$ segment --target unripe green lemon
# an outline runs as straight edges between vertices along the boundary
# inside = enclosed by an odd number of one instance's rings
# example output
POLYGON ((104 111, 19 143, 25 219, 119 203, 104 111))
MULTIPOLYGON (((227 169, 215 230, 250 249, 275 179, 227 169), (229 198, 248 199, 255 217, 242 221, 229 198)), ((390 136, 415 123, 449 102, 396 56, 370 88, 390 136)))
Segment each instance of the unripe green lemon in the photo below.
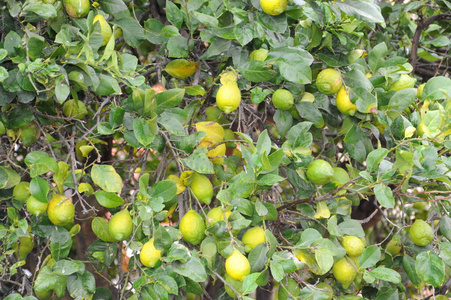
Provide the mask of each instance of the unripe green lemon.
POLYGON ((241 241, 244 243, 245 247, 245 252, 249 252, 253 250, 257 245, 265 242, 266 241, 264 229, 260 227, 255 227, 248 229, 244 234, 241 241))
POLYGON ((47 212, 48 217, 53 224, 59 226, 65 226, 73 222, 75 214, 75 208, 71 198, 58 194, 53 194, 52 198, 49 202, 47 212))
POLYGON ((111 219, 109 223, 109 235, 117 241, 122 241, 127 239, 131 234, 133 230, 133 226, 132 219, 128 210, 124 209, 115 214, 111 219))
POLYGON ((35 294, 38 299, 41 300, 47 300, 52 298, 53 294, 53 290, 47 291, 41 291, 35 290, 35 294))
POLYGON ((306 92, 305 92, 303 96, 300 100, 302 102, 313 102, 315 101, 315 97, 312 93, 306 92))
POLYGON ((347 171, 342 168, 338 167, 334 167, 333 170, 334 170, 334 174, 331 180, 337 187, 342 186, 348 182, 350 181, 350 177, 347 171))
POLYGON ((337 281, 341 283, 345 289, 347 289, 349 285, 353 282, 357 274, 357 271, 355 267, 352 263, 348 261, 349 260, 345 257, 334 263, 332 270, 333 274, 337 281))
POLYGON ((218 108, 227 114, 231 112, 236 110, 239 106, 241 102, 241 92, 238 87, 237 83, 230 83, 226 84, 223 84, 218 90, 216 97, 216 101, 218 108))
POLYGON ((210 204, 214 193, 213 190, 213 186, 207 176, 201 174, 195 173, 194 172, 190 186, 191 190, 196 197, 199 201, 208 205, 210 204))
POLYGON ((395 235, 389 242, 386 247, 386 251, 392 255, 392 256, 396 256, 397 255, 401 252, 402 248, 402 246, 401 239, 399 235, 395 235))
POLYGON ((336 98, 336 105, 338 110, 342 113, 348 115, 354 116, 357 111, 357 109, 356 105, 351 102, 350 99, 349 94, 344 86, 342 86, 338 92, 336 98))
POLYGON ((332 166, 326 161, 321 159, 317 159, 312 162, 309 166, 306 173, 309 180, 313 183, 317 185, 323 185, 329 183, 333 177, 334 173, 334 170, 332 166))
POLYGON ((254 50, 250 53, 249 60, 252 61, 252 60, 259 61, 265 61, 267 57, 269 52, 267 49, 261 48, 260 49, 254 50))
POLYGON ((263 11, 267 14, 275 16, 278 15, 282 14, 286 10, 287 6, 287 0, 260 0, 260 4, 262 8, 263 11))
POLYGON ((45 203, 41 202, 34 197, 32 196, 30 196, 27 200, 26 205, 28 212, 36 216, 39 216, 43 214, 47 211, 48 203, 45 203))
POLYGON ((226 211, 224 212, 221 206, 217 206, 219 207, 212 208, 207 214, 207 218, 206 220, 207 226, 210 226, 217 222, 222 221, 224 221, 224 214, 227 220, 231 213, 231 211, 226 211))
POLYGON ((13 197, 17 200, 22 202, 25 203, 30 196, 31 195, 29 189, 30 182, 22 181, 14 187, 13 192, 13 197))
POLYGON ((112 35, 112 30, 110 26, 106 20, 103 15, 99 14, 93 18, 93 23, 99 22, 101 30, 101 34, 103 35, 103 39, 102 46, 105 46, 108 42, 110 39, 112 35))
POLYGON ((343 238, 342 243, 343 248, 346 250, 348 255, 352 257, 357 257, 361 255, 363 253, 365 246, 364 242, 359 238, 355 236, 350 236, 348 235, 343 238))
POLYGON ((17 130, 16 134, 22 142, 25 147, 31 146, 33 144, 39 139, 40 135, 40 130, 38 125, 33 121, 29 123, 28 124, 21 127, 17 130))
POLYGON ((25 237, 21 237, 20 240, 20 244, 19 246, 19 242, 15 242, 12 247, 12 248, 15 252, 16 256, 19 260, 25 260, 27 256, 32 250, 34 248, 34 244, 33 240, 31 236, 27 236, 25 237))
POLYGON ((250 274, 250 264, 248 260, 239 250, 235 249, 234 249, 231 255, 226 259, 225 264, 225 268, 227 273, 232 279, 240 281, 244 280, 245 277, 250 274))
POLYGON ((325 293, 329 294, 329 296, 328 300, 331 300, 333 298, 334 292, 332 287, 328 284, 324 282, 321 282, 316 285, 317 288, 324 290, 323 293, 325 293))
POLYGON ((419 219, 417 219, 410 228, 409 233, 411 239, 414 244, 420 246, 426 246, 431 243, 434 237, 434 232, 432 228, 428 223, 423 220, 419 219))
POLYGON ((154 245, 154 238, 152 238, 146 243, 145 243, 140 253, 140 260, 143 265, 148 267, 153 268, 160 259, 161 257, 161 250, 157 250, 154 245))
POLYGON ((66 12, 70 17, 75 18, 80 18, 85 17, 88 13, 90 9, 90 1, 88 0, 63 0, 64 5, 66 12))
POLYGON ((335 94, 339 91, 342 86, 342 77, 340 72, 336 70, 331 68, 329 68, 322 70, 318 75, 316 81, 317 90, 326 95, 330 95, 335 94))
POLYGON ((413 88, 416 82, 416 79, 406 74, 402 74, 397 81, 396 81, 390 86, 389 90, 394 90, 398 91, 409 88, 413 88))
POLYGON ((272 102, 274 106, 278 109, 285 111, 285 110, 289 110, 294 104, 294 99, 292 94, 290 91, 283 89, 278 89, 273 93, 272 98, 272 102))
POLYGON ((222 113, 222 112, 218 107, 214 106, 210 106, 205 109, 205 113, 206 117, 205 120, 208 121, 213 121, 218 123, 221 124, 227 123, 228 121, 222 113))
POLYGON ((72 117, 80 119, 84 118, 88 113, 87 109, 84 103, 83 102, 72 99, 66 101, 63 106, 63 114, 67 117, 72 117))
POLYGON ((205 224, 203 218, 194 210, 189 210, 182 218, 179 225, 179 230, 181 231, 183 240, 193 245, 199 244, 203 239, 205 235, 205 224))

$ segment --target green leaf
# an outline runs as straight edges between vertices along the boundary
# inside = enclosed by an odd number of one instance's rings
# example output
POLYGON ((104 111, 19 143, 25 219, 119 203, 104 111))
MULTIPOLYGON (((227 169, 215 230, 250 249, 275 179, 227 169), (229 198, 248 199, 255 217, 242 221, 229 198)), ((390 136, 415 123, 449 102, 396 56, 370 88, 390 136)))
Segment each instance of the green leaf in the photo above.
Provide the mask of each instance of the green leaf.
POLYGON ((327 273, 332 267, 334 263, 334 259, 332 253, 326 248, 320 248, 315 251, 315 258, 320 270, 319 274, 317 275, 322 275, 327 273))
POLYGON ((391 282, 395 284, 397 284, 401 283, 401 275, 396 271, 392 269, 384 267, 378 267, 376 268, 371 270, 370 273, 372 275, 378 279, 385 281, 391 282))
POLYGON ((110 14, 114 14, 127 10, 127 6, 125 4, 122 0, 100 0, 98 1, 102 9, 103 10, 107 13, 110 14))
POLYGON ((133 119, 133 128, 134 134, 138 142, 142 144, 142 145, 146 147, 149 146, 155 137, 155 136, 152 132, 148 122, 149 121, 143 118, 137 117, 133 119))
POLYGON ((265 266, 268 260, 267 256, 268 248, 265 243, 261 243, 256 246, 248 255, 248 259, 251 266, 251 273, 257 272, 262 270, 265 266))
POLYGON ((4 167, 0 166, 0 189, 9 189, 17 185, 20 181, 20 175, 15 171, 9 168, 4 167))
POLYGON ((126 17, 117 20, 111 21, 112 24, 116 24, 117 25, 122 29, 125 42, 129 45, 134 48, 137 48, 140 44, 141 42, 144 38, 144 31, 142 27, 136 19, 130 17, 126 17))
POLYGON ((159 114, 168 109, 176 106, 180 104, 183 99, 185 93, 185 89, 174 88, 157 94, 155 97, 156 97, 157 106, 156 113, 159 114))
POLYGON ((194 96, 204 96, 206 93, 205 89, 201 86, 199 85, 195 85, 197 86, 191 86, 185 87, 185 91, 187 95, 194 96))
POLYGON ((124 203, 124 200, 116 194, 111 192, 99 191, 98 191, 94 193, 94 194, 98 203, 104 207, 108 208, 112 208, 120 206, 124 203))
POLYGON ((122 189, 122 181, 121 177, 117 173, 113 166, 107 165, 94 165, 91 170, 91 176, 94 183, 107 192, 116 193, 120 193, 122 189))
POLYGON ((59 260, 67 257, 71 249, 72 245, 72 238, 67 230, 59 226, 55 226, 50 236, 50 250, 53 258, 58 261, 59 260))
POLYGON ((258 285, 256 282, 258 279, 260 275, 260 273, 253 273, 246 276, 243 282, 242 288, 243 292, 243 294, 248 294, 252 292, 257 289, 258 285))
POLYGON ((161 197, 165 203, 166 202, 171 201, 176 195, 177 191, 177 187, 175 182, 171 180, 164 180, 155 184, 148 192, 151 197, 156 198, 161 197))
POLYGON ((62 104, 67 98, 68 97, 70 93, 70 89, 68 85, 64 82, 58 82, 55 87, 55 95, 58 103, 62 104))
POLYGON ((202 282, 206 281, 208 277, 205 269, 200 260, 196 251, 192 251, 192 255, 190 260, 184 264, 177 262, 173 263, 173 271, 183 276, 188 277, 196 282, 202 282))
POLYGON ((108 221, 100 217, 95 217, 92 222, 91 227, 95 235, 100 239, 105 242, 106 242, 110 243, 115 241, 115 239, 110 236, 109 231, 109 226, 108 221))
POLYGON ((385 286, 383 287, 381 287, 378 291, 375 300, 398 300, 400 299, 397 288, 392 288, 385 286))
POLYGON ((308 228, 302 232, 301 237, 299 241, 296 245, 295 248, 299 249, 300 248, 307 248, 314 242, 320 239, 322 239, 322 236, 316 229, 312 228, 308 228))
POLYGON ((378 69, 384 66, 385 64, 385 57, 388 53, 388 49, 386 44, 384 43, 386 42, 382 42, 374 47, 373 48, 370 52, 368 57, 368 61, 370 68, 373 73, 376 73, 378 69))
POLYGON ((352 235, 359 237, 363 237, 366 235, 365 234, 361 225, 357 220, 350 219, 344 221, 338 225, 338 227, 343 234, 352 235))
POLYGON ((76 273, 84 273, 85 269, 85 267, 84 263, 80 261, 60 260, 53 265, 52 269, 54 273, 61 275, 70 275, 76 273))
POLYGON ((109 75, 103 74, 99 74, 99 83, 96 89, 95 88, 95 93, 101 96, 106 96, 113 95, 111 94, 117 95, 121 94, 121 89, 116 79, 109 75))
POLYGON ((370 173, 377 171, 382 160, 387 156, 388 152, 389 151, 385 148, 380 148, 372 151, 368 154, 367 159, 367 171, 370 173))
POLYGON ((182 13, 178 7, 171 1, 166 0, 166 16, 169 22, 170 22, 176 27, 179 29, 180 29, 183 22, 183 17, 182 13))
POLYGON ((33 13, 39 16, 44 20, 48 20, 49 19, 54 18, 57 16, 57 12, 54 6, 50 4, 40 3, 28 3, 30 4, 24 6, 23 10, 28 13, 29 12, 33 13))
MULTIPOLYGON (((190 254, 189 249, 184 246, 184 245, 172 243, 171 247, 170 248, 164 258, 164 260, 168 262, 172 262, 177 260, 181 262, 182 263, 184 263, 189 260, 190 256, 190 254)), ((202 251, 203 255, 205 255, 204 251, 202 251)))
POLYGON ((202 174, 215 174, 215 171, 213 163, 208 159, 207 153, 207 149, 202 147, 200 147, 195 149, 193 153, 188 157, 182 160, 182 161, 186 166, 192 170, 202 174))
POLYGON ((442 242, 440 245, 440 257, 442 258, 446 265, 450 266, 451 264, 451 243, 449 242, 442 242))
POLYGON ((313 140, 313 137, 309 130, 312 124, 311 122, 300 122, 294 126, 288 131, 287 136, 287 140, 290 144, 292 148, 293 149, 299 147, 308 147, 312 144, 313 140))
POLYGON ((286 135, 288 131, 292 126, 293 122, 293 118, 290 112, 288 111, 284 111, 277 109, 275 114, 273 118, 276 124, 276 128, 277 128, 279 134, 282 136, 286 135))
POLYGON ((372 23, 381 23, 385 24, 384 18, 381 13, 379 6, 373 3, 353 1, 351 0, 347 0, 342 2, 337 2, 335 3, 339 8, 341 10, 348 15, 371 24, 372 23))
POLYGON ((428 251, 426 252, 422 252, 416 256, 415 269, 417 274, 419 278, 425 282, 425 283, 433 285, 435 287, 439 287, 443 284, 445 277, 445 265, 442 259, 436 254, 432 252, 428 251))
POLYGON ((172 36, 174 37, 170 37, 167 43, 168 55, 169 57, 180 58, 184 58, 188 57, 189 53, 187 45, 188 41, 185 37, 181 36, 172 36))
POLYGON ((170 247, 173 243, 173 241, 170 235, 166 230, 164 226, 160 225, 159 225, 156 230, 154 236, 154 245, 156 249, 163 250, 169 249, 170 247))
POLYGON ((86 270, 82 274, 78 273, 73 274, 67 277, 67 290, 71 296, 77 299, 88 299, 90 295, 94 294, 96 289, 96 285, 94 275, 86 270))
POLYGON ((451 219, 449 216, 445 215, 443 216, 442 216, 439 222, 439 227, 440 231, 443 235, 445 237, 450 241, 451 241, 451 219))
POLYGON ((396 92, 390 99, 389 103, 388 108, 389 109, 397 111, 403 111, 407 108, 414 102, 416 98, 417 92, 415 88, 407 88, 409 89, 404 89, 396 92))
POLYGON ((34 197, 39 201, 43 203, 48 203, 48 201, 47 196, 50 189, 50 185, 49 184, 46 180, 40 177, 34 177, 30 182, 29 191, 30 189, 30 194, 34 197))
POLYGON ((37 291, 42 292, 54 290, 58 297, 63 297, 65 293, 66 289, 66 276, 59 275, 52 272, 51 267, 45 265, 39 272, 34 283, 34 289, 37 291))
POLYGON ((278 68, 281 75, 287 80, 295 83, 302 84, 308 84, 312 82, 312 75, 311 71, 310 66, 304 63, 300 64, 296 64, 290 63, 283 61, 277 61, 278 68))
POLYGON ((58 165, 53 157, 42 157, 34 162, 30 167, 30 175, 33 179, 35 177, 50 172, 48 171, 58 172, 58 165))
POLYGON ((260 82, 267 81, 274 77, 276 73, 269 65, 264 62, 258 61, 249 61, 244 65, 240 68, 238 70, 241 75, 246 79, 252 82, 260 82))
POLYGON ((446 77, 440 76, 430 78, 424 87, 421 97, 422 100, 428 99, 432 100, 436 100, 445 99, 451 95, 451 79, 446 77))
POLYGON ((375 245, 371 245, 365 249, 359 259, 359 267, 363 269, 370 268, 376 265, 376 263, 380 260, 381 256, 381 251, 379 247, 375 245))
POLYGON ((378 183, 374 188, 375 197, 382 206, 386 208, 394 208, 395 203, 395 199, 394 199, 392 190, 388 186, 381 183, 378 183))
POLYGON ((404 254, 402 262, 403 268, 406 273, 413 284, 414 286, 419 287, 422 282, 417 273, 415 267, 416 262, 414 258, 413 258, 407 254, 404 254))

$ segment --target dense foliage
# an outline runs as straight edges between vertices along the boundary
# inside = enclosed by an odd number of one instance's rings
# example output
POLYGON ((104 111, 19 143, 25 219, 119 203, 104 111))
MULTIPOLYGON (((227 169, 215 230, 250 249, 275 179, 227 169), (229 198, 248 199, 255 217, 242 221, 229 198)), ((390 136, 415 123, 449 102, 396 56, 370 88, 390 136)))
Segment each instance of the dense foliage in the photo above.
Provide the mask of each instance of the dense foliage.
POLYGON ((272 292, 280 299, 404 299, 449 296, 451 269, 451 156, 450 2, 446 0, 391 2, 364 0, 318 1, 248 0, 155 0, 98 0, 7 0, 0 3, 0 285, 1 299, 206 299, 267 299, 272 292))

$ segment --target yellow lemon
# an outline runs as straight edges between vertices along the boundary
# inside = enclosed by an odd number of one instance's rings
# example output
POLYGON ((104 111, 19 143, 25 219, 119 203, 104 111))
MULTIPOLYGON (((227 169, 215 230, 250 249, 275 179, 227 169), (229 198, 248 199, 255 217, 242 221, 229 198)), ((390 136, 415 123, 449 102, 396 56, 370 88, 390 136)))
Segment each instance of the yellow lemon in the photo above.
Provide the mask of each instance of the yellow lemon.
POLYGON ((58 194, 54 194, 48 204, 47 214, 51 222, 55 225, 60 226, 64 226, 68 225, 73 222, 75 214, 75 208, 71 198, 58 194))
POLYGON ((17 200, 23 202, 21 203, 25 203, 30 196, 31 194, 30 195, 29 187, 30 183, 25 181, 22 181, 14 187, 13 192, 13 197, 17 200))
POLYGON ((357 257, 361 255, 363 253, 365 246, 364 242, 359 238, 355 236, 350 236, 348 235, 343 238, 342 243, 343 248, 346 250, 348 255, 352 257, 357 257))
POLYGON ((414 244, 420 246, 425 246, 431 243, 434 237, 434 232, 432 228, 428 223, 423 220, 419 219, 417 219, 410 228, 409 233, 411 239, 414 244))
POLYGON ((332 179, 334 174, 334 170, 332 166, 326 161, 321 159, 317 159, 312 162, 309 166, 306 173, 309 180, 313 183, 317 185, 323 185, 329 183, 332 179))
POLYGON ((249 60, 252 61, 252 60, 259 61, 265 61, 267 57, 269 52, 267 49, 261 48, 259 49, 254 50, 250 53, 249 60))
POLYGON ((145 243, 140 253, 140 260, 143 265, 147 267, 153 268, 160 259, 161 257, 161 250, 157 250, 154 245, 154 238, 152 238, 146 243, 145 243))
POLYGON ((34 197, 33 196, 29 196, 31 197, 28 197, 26 204, 28 212, 29 212, 34 215, 37 216, 44 214, 47 211, 48 203, 45 203, 41 202, 34 197))
POLYGON ((189 210, 182 218, 179 225, 180 232, 181 230, 183 240, 193 245, 199 244, 203 239, 205 235, 205 225, 204 221, 200 215, 194 210, 189 210))
POLYGON ((317 90, 326 95, 329 95, 336 94, 342 86, 342 77, 340 72, 336 70, 331 68, 329 68, 322 70, 318 75, 316 81, 317 90))
POLYGON ((357 109, 356 105, 351 102, 348 91, 347 90, 343 85, 338 92, 336 98, 336 105, 338 110, 342 113, 348 115, 354 116, 357 111, 357 109))
POLYGON ((231 213, 231 211, 226 211, 224 212, 221 206, 219 206, 214 208, 213 208, 207 213, 207 217, 206 222, 207 222, 207 226, 211 226, 215 223, 220 221, 224 221, 224 214, 227 220, 231 213))
POLYGON ((260 0, 260 4, 262 8, 263 11, 267 14, 275 16, 278 15, 282 14, 286 10, 287 6, 287 0, 260 0))
POLYGON ((227 273, 231 278, 235 280, 242 281, 246 276, 250 274, 250 264, 248 260, 239 250, 235 249, 234 249, 231 255, 226 259, 225 264, 225 268, 227 273))
POLYGON ((101 30, 101 34, 103 35, 103 39, 102 46, 105 46, 108 42, 110 39, 112 35, 112 30, 110 26, 106 20, 103 15, 99 14, 93 18, 93 23, 99 22, 101 30))
POLYGON ((241 241, 244 243, 245 247, 245 252, 249 252, 253 250, 257 245, 265 242, 266 241, 264 229, 260 227, 255 227, 248 229, 244 234, 241 241))
POLYGON ((236 83, 231 83, 227 84, 223 84, 218 90, 216 97, 216 102, 219 109, 228 114, 236 110, 239 106, 241 102, 241 92, 236 83))
POLYGON ((110 235, 114 240, 118 241, 122 241, 128 238, 131 234, 133 230, 133 226, 132 219, 128 210, 124 209, 115 214, 110 220, 108 230, 110 235))
POLYGON ((272 102, 274 106, 276 108, 284 111, 292 108, 294 104, 294 99, 292 94, 290 91, 283 89, 278 89, 273 93, 272 98, 272 102))
POLYGON ((347 289, 349 285, 353 282, 356 277, 357 273, 357 271, 354 265, 350 262, 349 263, 348 259, 345 257, 334 263, 332 270, 333 274, 337 281, 341 283, 345 289, 347 289))
POLYGON ((211 182, 208 178, 207 176, 201 174, 195 173, 193 176, 190 186, 191 190, 196 197, 199 201, 208 205, 210 204, 214 193, 213 190, 213 186, 211 182))

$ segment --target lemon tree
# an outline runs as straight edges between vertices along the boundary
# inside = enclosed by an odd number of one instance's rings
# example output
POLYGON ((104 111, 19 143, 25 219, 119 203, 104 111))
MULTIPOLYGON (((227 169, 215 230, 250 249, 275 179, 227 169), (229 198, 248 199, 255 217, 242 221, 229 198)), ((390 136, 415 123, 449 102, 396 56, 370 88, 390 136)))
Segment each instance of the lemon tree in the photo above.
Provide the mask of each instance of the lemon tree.
POLYGON ((451 186, 451 105, 449 1, 324 1, 244 0, 240 1, 12 0, 0 2, 0 204, 0 299, 59 299, 68 295, 75 299, 245 299, 265 293, 268 299, 409 299, 430 296, 450 298, 451 240, 450 196, 451 186))

